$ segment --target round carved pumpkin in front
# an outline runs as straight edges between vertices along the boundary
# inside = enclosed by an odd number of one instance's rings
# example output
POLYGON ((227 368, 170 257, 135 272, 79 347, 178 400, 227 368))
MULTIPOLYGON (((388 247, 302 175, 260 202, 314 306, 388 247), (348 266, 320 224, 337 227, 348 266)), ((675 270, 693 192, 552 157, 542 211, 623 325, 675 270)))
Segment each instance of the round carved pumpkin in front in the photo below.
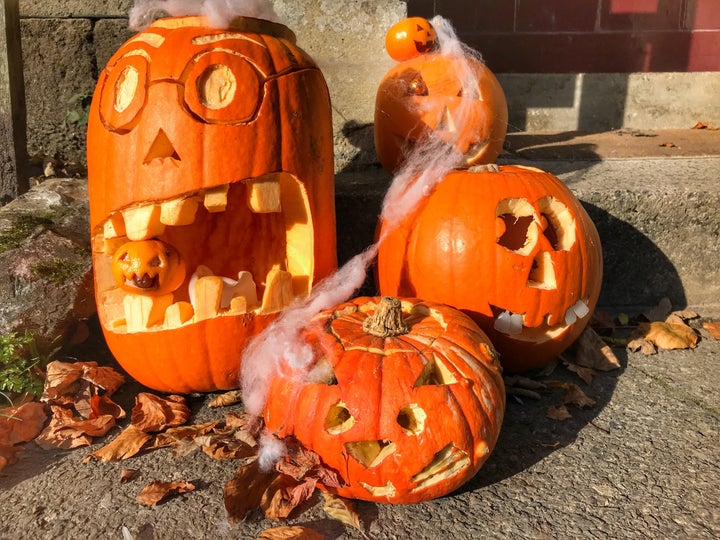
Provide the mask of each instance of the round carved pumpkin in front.
POLYGON ((333 490, 342 496, 379 502, 409 503, 432 499, 453 491, 473 477, 489 457, 497 440, 505 409, 505 390, 495 351, 485 335, 467 316, 448 306, 413 299, 375 298, 360 297, 318 314, 304 330, 305 343, 314 350, 315 364, 309 372, 297 372, 288 367, 272 381, 265 412, 266 427, 281 437, 294 436, 304 445, 319 454, 325 464, 337 471, 346 485, 333 490))
POLYGON ((567 348, 587 325, 598 299, 602 278, 602 252, 597 230, 580 203, 563 183, 552 175, 538 169, 518 166, 502 166, 480 171, 458 170, 450 172, 420 206, 393 231, 381 226, 380 235, 387 234, 379 248, 377 274, 379 288, 383 294, 415 296, 449 304, 468 313, 488 335, 500 354, 503 368, 510 373, 543 365, 567 348))
MULTIPOLYGON (((295 35, 283 25, 247 18, 234 19, 229 28, 213 28, 201 17, 161 18, 119 47, 100 76, 90 110, 87 144, 92 243, 98 313, 109 348, 128 373, 150 388, 171 392, 209 391, 237 387, 242 351, 246 342, 263 328, 296 297, 306 297, 315 282, 336 268, 331 108, 324 78, 312 59, 295 45, 295 35), (186 267, 178 287, 125 287, 113 277, 113 256, 122 245, 158 241, 186 267)), ((177 280, 180 273, 168 272, 177 280)))

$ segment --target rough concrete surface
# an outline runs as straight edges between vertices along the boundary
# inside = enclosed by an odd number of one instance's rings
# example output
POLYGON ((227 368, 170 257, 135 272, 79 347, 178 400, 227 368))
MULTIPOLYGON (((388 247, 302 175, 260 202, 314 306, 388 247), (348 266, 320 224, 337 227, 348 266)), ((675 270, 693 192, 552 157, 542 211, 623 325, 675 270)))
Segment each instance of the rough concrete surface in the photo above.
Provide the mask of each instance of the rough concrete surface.
MULTIPOLYGON (((547 408, 563 403, 562 390, 544 390, 541 401, 510 399, 497 448, 475 478, 456 492, 436 500, 413 505, 395 506, 359 502, 357 508, 368 539, 502 538, 717 538, 720 533, 720 417, 720 343, 705 335, 696 350, 668 351, 649 357, 616 349, 623 369, 597 375, 589 386, 561 366, 540 380, 560 380, 577 383, 597 404, 583 411, 569 406, 572 418, 563 422, 546 418, 547 408)), ((0 471, 0 536, 3 540, 77 538, 127 538, 126 532, 136 539, 213 538, 253 538, 266 528, 279 525, 253 513, 240 525, 228 525, 221 490, 236 468, 236 463, 214 461, 200 451, 178 458, 167 448, 118 463, 81 462, 84 456, 102 444, 102 440, 89 449, 47 452, 29 442, 18 463, 0 471), (145 484, 155 480, 187 480, 196 484, 197 490, 153 507, 140 506, 134 499, 145 484), (137 469, 140 475, 126 484, 119 481, 123 468, 137 469)), ((325 516, 318 493, 309 504, 287 522, 313 527, 329 539, 362 538, 358 533, 325 516)), ((205 407, 211 396, 192 396, 195 423, 223 417, 226 411, 205 407)), ((116 397, 129 410, 135 394, 143 388, 129 381, 116 397)), ((96 345, 77 353, 110 364, 106 351, 96 345)))

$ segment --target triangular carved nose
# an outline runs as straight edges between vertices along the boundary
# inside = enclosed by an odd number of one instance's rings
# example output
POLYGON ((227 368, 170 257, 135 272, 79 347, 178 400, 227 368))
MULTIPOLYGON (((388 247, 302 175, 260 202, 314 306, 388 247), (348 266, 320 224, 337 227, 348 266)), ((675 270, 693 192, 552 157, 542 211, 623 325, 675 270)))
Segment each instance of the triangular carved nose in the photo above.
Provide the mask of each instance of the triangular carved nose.
POLYGON ((153 141, 143 162, 144 164, 148 164, 157 159, 161 159, 170 158, 175 165, 179 165, 181 159, 166 133, 161 129, 159 129, 158 133, 153 141))
POLYGON ((438 121, 436 129, 438 131, 452 133, 456 132, 456 127, 451 114, 448 108, 449 107, 445 107, 438 121))

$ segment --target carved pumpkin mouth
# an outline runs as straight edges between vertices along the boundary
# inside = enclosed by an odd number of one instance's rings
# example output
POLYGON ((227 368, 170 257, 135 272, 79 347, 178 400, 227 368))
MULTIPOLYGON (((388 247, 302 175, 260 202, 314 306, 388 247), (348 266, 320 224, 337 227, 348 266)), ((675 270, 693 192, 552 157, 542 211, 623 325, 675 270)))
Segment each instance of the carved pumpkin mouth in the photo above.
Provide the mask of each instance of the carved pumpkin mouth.
POLYGON ((515 340, 538 343, 543 343, 560 337, 572 327, 577 321, 589 316, 590 312, 587 301, 580 300, 567 309, 562 323, 553 325, 545 323, 535 327, 524 326, 524 315, 500 308, 496 306, 490 306, 494 316, 493 328, 499 333, 511 336, 515 340))
POLYGON ((296 298, 306 296, 311 289, 313 272, 313 230, 307 193, 299 180, 289 173, 279 172, 182 194, 167 200, 140 203, 115 211, 95 229, 92 240, 100 319, 106 329, 116 333, 129 333, 166 330, 216 317, 241 315, 250 316, 270 314, 280 311, 296 298), (147 241, 158 240, 176 249, 188 272, 180 286, 167 294, 156 294, 160 277, 146 274, 125 276, 124 288, 118 285, 112 274, 113 255, 118 248, 129 242, 147 241))

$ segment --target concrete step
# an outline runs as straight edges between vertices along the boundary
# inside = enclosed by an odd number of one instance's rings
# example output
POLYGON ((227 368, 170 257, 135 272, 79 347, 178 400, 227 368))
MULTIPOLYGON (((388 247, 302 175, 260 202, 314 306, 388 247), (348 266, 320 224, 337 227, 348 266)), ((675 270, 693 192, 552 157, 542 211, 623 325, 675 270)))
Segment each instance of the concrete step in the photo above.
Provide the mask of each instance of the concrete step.
MULTIPOLYGON (((598 229, 603 246, 604 276, 599 308, 614 312, 624 311, 634 313, 657 304, 662 297, 669 297, 675 309, 693 308, 705 315, 720 314, 720 131, 691 130, 653 133, 657 136, 619 135, 615 132, 591 135, 587 134, 524 134, 508 135, 507 150, 497 162, 536 166, 554 174, 564 181, 583 203, 598 229), (675 149, 675 154, 664 154, 675 149)), ((341 263, 371 244, 382 198, 392 177, 377 167, 358 171, 342 172, 336 176, 338 237, 338 255, 341 263)), ((363 292, 374 292, 372 281, 368 279, 363 292)))

